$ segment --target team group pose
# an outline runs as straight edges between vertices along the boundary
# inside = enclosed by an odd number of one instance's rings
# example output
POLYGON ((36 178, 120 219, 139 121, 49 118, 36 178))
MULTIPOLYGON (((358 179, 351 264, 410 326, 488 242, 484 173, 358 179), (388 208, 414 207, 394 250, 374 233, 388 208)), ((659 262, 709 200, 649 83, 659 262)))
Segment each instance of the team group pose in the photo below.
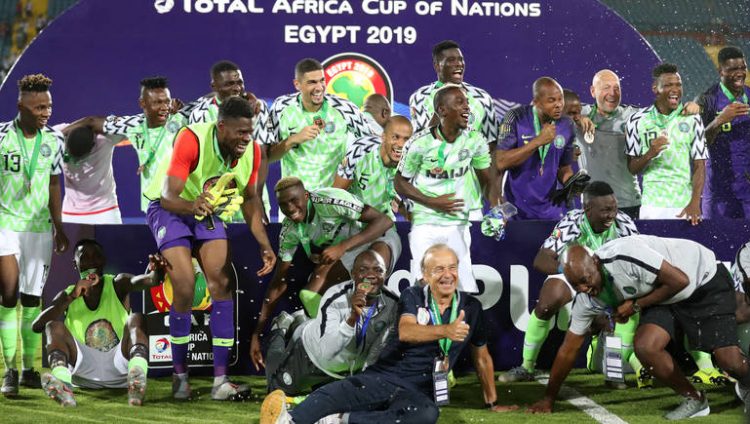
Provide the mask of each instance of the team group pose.
POLYGON ((693 102, 682 101, 682 78, 676 66, 665 62, 653 68, 653 103, 641 108, 623 104, 618 74, 606 68, 591 76, 590 102, 547 75, 530 82, 529 102, 501 110, 488 91, 465 82, 466 62, 459 44, 448 39, 433 46, 432 59, 436 81, 416 89, 409 99, 410 117, 395 115, 389 98, 373 93, 359 106, 328 91, 322 63, 305 57, 291 71, 294 91, 268 102, 248 91, 239 65, 224 59, 210 67, 210 93, 186 103, 173 96, 166 77, 146 76, 139 83, 138 114, 119 116, 103 112, 51 127, 51 79, 39 73, 18 80, 18 115, 0 126, 0 340, 5 370, 0 391, 7 399, 20 395, 19 387, 40 390, 64 407, 77 406, 75 388, 127 388, 128 404, 140 407, 147 399, 149 336, 144 316, 132 311, 128 294, 171 281, 173 299, 168 314, 174 400, 193 400, 188 358, 197 261, 211 297, 210 324, 213 359, 212 401, 244 400, 250 388, 230 380, 230 355, 238 340, 233 256, 253 254, 261 260, 257 276, 269 276, 260 311, 249 338, 249 359, 256 370, 266 372, 267 392, 261 408, 261 423, 435 423, 451 396, 452 370, 462 352, 469 351, 485 408, 496 413, 520 409, 499 397, 496 381, 508 384, 536 379, 537 360, 559 311, 571 306, 571 320, 542 398, 525 410, 549 414, 587 336, 591 335, 587 367, 594 372, 606 367, 595 359, 606 337, 619 337, 623 362, 636 373, 637 390, 661 382, 683 398, 665 418, 681 419, 708 415, 711 407, 699 384, 734 385, 738 398, 750 408, 750 368, 746 357, 750 343, 750 241, 739 248, 729 271, 709 248, 690 240, 640 234, 636 219, 683 219, 696 226, 705 219, 747 218, 749 189, 739 157, 748 157, 747 63, 742 50, 729 46, 719 51, 719 81, 693 102), (533 258, 533 268, 547 276, 529 316, 519 365, 496 377, 488 342, 492 330, 476 297, 481 290, 472 270, 471 225, 482 220, 482 233, 499 239, 522 218, 558 221, 533 258), (43 308, 41 298, 54 253, 66 250, 69 244, 62 223, 121 224, 112 168, 113 146, 127 139, 137 152, 141 206, 156 247, 144 274, 105 273, 107 254, 95 239, 82 239, 75 244, 75 270, 81 275, 43 308), (272 215, 266 183, 269 164, 280 161, 281 177, 272 189, 282 227, 278 240, 270 240, 267 225, 272 215), (258 251, 231 251, 226 224, 245 221, 258 251), (412 278, 399 295, 387 282, 402 255, 412 278), (693 357, 698 371, 686 376, 672 354, 677 345, 693 357), (49 373, 33 369, 44 332, 49 373), (303 305, 297 312, 276 310, 283 295, 303 305), (408 253, 394 222, 408 220, 408 253))

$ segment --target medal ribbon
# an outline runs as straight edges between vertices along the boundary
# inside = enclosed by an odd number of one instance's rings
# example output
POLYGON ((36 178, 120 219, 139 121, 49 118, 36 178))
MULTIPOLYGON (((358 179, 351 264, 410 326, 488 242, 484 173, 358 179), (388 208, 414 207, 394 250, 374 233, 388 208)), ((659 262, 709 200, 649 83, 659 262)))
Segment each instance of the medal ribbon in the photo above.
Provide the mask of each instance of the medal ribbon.
MULTIPOLYGON (((595 103, 591 109, 590 113, 588 115, 589 119, 591 120, 594 125, 594 128, 597 129, 599 124, 594 122, 594 118, 598 115, 598 107, 595 103)), ((605 119, 609 119, 616 114, 616 110, 613 111, 608 113, 609 112, 602 112, 606 115, 605 119)))
MULTIPOLYGON (((431 290, 427 290, 430 303, 430 311, 434 325, 443 325, 442 318, 438 307, 434 299, 431 294, 431 290)), ((455 293, 452 299, 450 318, 449 324, 453 323, 457 317, 458 303, 457 298, 459 293, 455 293)), ((449 350, 452 344, 452 340, 448 338, 443 338, 438 340, 439 346, 447 359, 449 350)))
POLYGON ((369 323, 371 317, 373 316, 374 312, 377 308, 379 303, 379 299, 376 299, 376 303, 370 307, 361 325, 357 324, 360 328, 360 331, 356 333, 356 346, 359 347, 364 342, 366 333, 369 323))
MULTIPOLYGON (((149 154, 146 160, 141 164, 143 167, 147 167, 154 158, 157 150, 158 150, 166 134, 166 125, 163 125, 158 133, 155 144, 150 150, 149 154)), ((149 129, 147 126, 146 119, 143 120, 142 126, 145 145, 147 148, 151 146, 149 129)))
POLYGON ((297 223, 297 230, 299 237, 299 241, 309 259, 311 255, 310 238, 307 232, 307 225, 310 218, 310 214, 312 209, 312 204, 311 199, 308 198, 306 215, 305 220, 306 222, 297 223))
POLYGON ((682 111, 684 106, 681 104, 666 117, 658 111, 656 105, 652 106, 651 115, 652 119, 657 126, 661 129, 666 129, 670 122, 680 115, 682 111))
POLYGON ((38 155, 40 150, 42 138, 42 131, 37 129, 35 142, 31 157, 29 161, 27 146, 26 148, 26 139, 20 127, 20 122, 16 121, 15 123, 18 142, 23 160, 25 165, 24 168, 24 172, 27 178, 27 187, 30 188, 34 173, 37 166, 38 155))
MULTIPOLYGON (((738 102, 737 98, 736 98, 724 84, 720 82, 720 87, 725 96, 729 99, 730 103, 738 102)), ((746 104, 748 104, 748 97, 743 88, 743 92, 742 96, 739 101, 740 102, 746 104)))
MULTIPOLYGON (((548 143, 538 149, 540 157, 540 170, 543 169, 546 157, 548 153, 551 143, 548 143)), ((539 136, 541 129, 541 124, 538 116, 536 107, 534 106, 532 110, 533 112, 533 121, 535 133, 535 137, 539 136)))

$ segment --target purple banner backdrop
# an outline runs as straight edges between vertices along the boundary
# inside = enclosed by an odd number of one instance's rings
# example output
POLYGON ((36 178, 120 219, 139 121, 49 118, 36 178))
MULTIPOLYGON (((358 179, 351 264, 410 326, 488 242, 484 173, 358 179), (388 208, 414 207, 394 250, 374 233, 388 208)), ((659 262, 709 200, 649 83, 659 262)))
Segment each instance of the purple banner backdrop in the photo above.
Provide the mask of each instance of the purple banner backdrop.
MULTIPOLYGON (((532 262, 541 244, 551 231, 555 222, 528 221, 511 223, 506 241, 497 242, 481 235, 477 224, 472 227, 474 274, 480 282, 481 293, 478 297, 485 309, 486 328, 490 331, 490 349, 497 369, 506 369, 519 364, 521 360, 521 349, 529 312, 535 304, 545 276, 532 269, 532 262)), ((238 289, 242 291, 242 301, 239 305, 239 361, 234 371, 242 373, 252 373, 247 353, 249 336, 254 327, 269 276, 259 281, 254 272, 261 266, 257 246, 245 225, 231 225, 229 231, 234 264, 238 274, 238 289)), ((641 221, 637 223, 642 233, 663 236, 693 239, 713 249, 721 261, 732 261, 736 251, 748 239, 750 221, 708 221, 695 228, 682 221, 641 221)), ((98 226, 93 228, 97 240, 102 243, 108 255, 106 272, 140 272, 145 268, 147 255, 155 250, 156 246, 147 227, 142 225, 125 225, 121 226, 98 226)), ((290 289, 280 307, 289 310, 300 307, 297 296, 301 281, 306 281, 310 266, 299 248, 290 280, 290 289)), ((409 227, 407 223, 398 223, 397 227, 404 246, 404 251, 387 285, 396 292, 408 284, 409 258, 407 236, 409 227)), ((560 313, 556 327, 545 344, 539 361, 541 368, 549 368, 567 327, 567 313, 560 313)), ((57 258, 44 293, 45 301, 49 302, 56 293, 74 280, 76 275, 60 264, 61 258, 57 258)), ((76 232, 90 236, 92 227, 67 226, 70 235, 76 232)), ((268 229, 273 245, 277 245, 279 224, 271 224, 268 229)), ((143 303, 139 299, 132 299, 131 304, 139 306, 143 303)))
MULTIPOLYGON (((356 52, 372 57, 392 78, 396 112, 407 114, 408 97, 415 89, 436 80, 431 61, 431 46, 446 38, 460 42, 467 64, 466 81, 485 89, 494 97, 522 103, 530 102, 532 81, 543 74, 555 77, 564 86, 577 91, 586 102, 591 78, 598 69, 611 68, 621 76, 625 103, 646 104, 650 99, 650 69, 659 60, 645 41, 629 24, 596 0, 552 0, 508 2, 468 0, 330 0, 308 1, 284 0, 82 0, 49 25, 24 53, 0 89, 0 116, 10 120, 16 113, 16 81, 24 74, 43 72, 53 78, 54 122, 70 122, 85 115, 137 114, 138 82, 145 76, 162 75, 169 77, 173 96, 189 101, 210 91, 209 67, 220 59, 234 60, 243 70, 248 90, 269 101, 292 90, 293 66, 302 57, 315 57, 321 60, 343 52, 356 52)), ((131 148, 118 148, 114 158, 122 217, 140 217, 136 156, 131 148)), ((278 165, 272 170, 271 181, 278 176, 278 165)))

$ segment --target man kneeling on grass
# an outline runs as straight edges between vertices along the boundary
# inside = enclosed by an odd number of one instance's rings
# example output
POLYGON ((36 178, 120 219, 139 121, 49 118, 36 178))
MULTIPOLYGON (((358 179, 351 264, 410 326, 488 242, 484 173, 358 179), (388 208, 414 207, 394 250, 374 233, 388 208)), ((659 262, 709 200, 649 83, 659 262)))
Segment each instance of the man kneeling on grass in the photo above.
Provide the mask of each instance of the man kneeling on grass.
POLYGON ((75 265, 81 276, 80 280, 57 294, 52 305, 43 311, 33 323, 33 330, 37 332, 46 331, 48 357, 51 371, 42 376, 42 386, 48 396, 64 406, 77 406, 71 385, 94 389, 127 387, 129 405, 141 406, 145 395, 148 360, 146 325, 142 314, 130 313, 129 293, 156 285, 162 280, 165 264, 160 256, 149 257, 149 274, 135 276, 128 274, 104 274, 105 258, 102 246, 94 240, 86 239, 77 242, 74 253, 75 265))
POLYGON ((423 257, 421 266, 426 286, 412 286, 402 291, 399 303, 399 320, 396 330, 388 340, 377 362, 363 372, 326 385, 316 390, 304 401, 288 413, 285 394, 280 389, 267 395, 261 408, 260 424, 292 423, 311 424, 325 417, 328 422, 426 424, 438 422, 439 407, 449 402, 447 375, 464 348, 471 346, 472 357, 482 390, 484 404, 490 411, 501 412, 518 408, 496 405, 497 396, 494 381, 494 366, 486 345, 487 341, 482 318, 482 307, 477 299, 458 290, 458 257, 448 245, 438 244, 428 248, 423 257))

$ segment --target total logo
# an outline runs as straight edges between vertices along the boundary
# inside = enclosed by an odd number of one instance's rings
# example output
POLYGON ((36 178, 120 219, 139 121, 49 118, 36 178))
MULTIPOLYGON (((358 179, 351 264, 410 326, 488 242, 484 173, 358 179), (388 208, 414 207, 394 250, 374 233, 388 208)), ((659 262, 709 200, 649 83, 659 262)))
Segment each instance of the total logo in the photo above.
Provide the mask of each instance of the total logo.
POLYGON ((174 0, 155 0, 154 5, 155 8, 158 14, 163 14, 170 12, 173 9, 174 5, 174 0))
POLYGON ((169 348, 170 347, 170 343, 167 338, 162 337, 162 338, 157 339, 154 344, 154 349, 155 349, 157 353, 162 353, 166 352, 169 348))
MULTIPOLYGON (((265 9, 255 6, 255 0, 182 0, 182 10, 187 13, 195 12, 200 13, 263 13, 265 9)), ((181 0, 154 0, 154 7, 158 14, 165 14, 171 12, 175 5, 175 1, 181 0)))

